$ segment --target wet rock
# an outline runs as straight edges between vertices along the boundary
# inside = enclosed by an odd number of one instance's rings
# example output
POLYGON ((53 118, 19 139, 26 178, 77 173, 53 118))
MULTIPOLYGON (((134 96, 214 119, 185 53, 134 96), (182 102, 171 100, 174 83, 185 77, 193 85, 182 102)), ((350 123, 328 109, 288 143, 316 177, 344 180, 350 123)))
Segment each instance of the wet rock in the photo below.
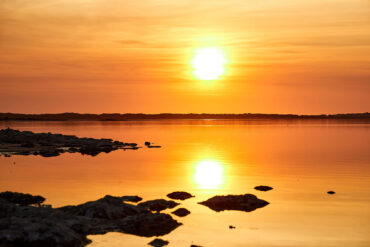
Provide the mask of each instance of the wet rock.
POLYGON ((155 239, 148 244, 155 247, 161 247, 169 244, 169 242, 158 238, 155 239))
POLYGON ((272 187, 268 186, 261 185, 259 186, 254 187, 255 190, 264 191, 268 191, 274 189, 272 187))
POLYGON ((5 154, 6 153, 13 153, 17 155, 22 155, 31 153, 36 155, 40 155, 44 157, 52 157, 57 156, 66 151, 73 153, 78 152, 82 154, 95 156, 102 152, 108 153, 112 151, 124 148, 136 149, 138 148, 136 143, 125 143, 118 141, 114 141, 110 139, 79 138, 75 136, 71 135, 53 134, 49 132, 47 133, 34 133, 30 131, 21 131, 8 128, 8 129, 0 129, 0 143, 5 154))
POLYGON ((151 211, 154 211, 159 212, 163 210, 173 208, 180 204, 175 202, 174 201, 161 199, 157 199, 155 200, 151 200, 137 204, 137 205, 145 208, 151 211))
POLYGON ((110 220, 123 218, 131 215, 135 215, 141 213, 145 213, 148 211, 144 208, 135 206, 130 204, 124 203, 122 197, 114 197, 108 195, 98 200, 89 202, 75 206, 67 206, 59 208, 58 210, 74 215, 82 216, 86 216, 91 218, 108 219, 110 220))
POLYGON ((11 203, 18 204, 23 206, 28 205, 39 205, 45 201, 45 198, 41 196, 34 196, 30 194, 27 194, 15 192, 5 191, 7 192, 1 192, 0 195, 0 199, 2 199, 11 203))
POLYGON ((194 197, 194 196, 187 192, 179 191, 175 191, 177 192, 173 192, 167 195, 167 197, 171 198, 172 199, 184 200, 188 199, 192 197, 194 197))
POLYGON ((123 203, 122 197, 107 196, 96 201, 89 202, 75 206, 68 206, 54 209, 49 207, 22 206, 0 198, 0 246, 5 247, 26 246, 37 247, 50 246, 65 247, 84 246, 90 242, 85 236, 95 234, 103 234, 114 231, 148 237, 161 236, 169 233, 181 225, 168 214, 157 213, 153 213, 140 206, 123 203))
POLYGON ((335 192, 333 191, 328 191, 327 194, 335 194, 335 192))
POLYGON ((124 201, 133 202, 138 202, 142 200, 142 198, 138 196, 124 196, 120 198, 124 201))
POLYGON ((171 213, 174 214, 180 217, 184 217, 190 214, 191 212, 185 208, 180 208, 176 210, 171 213))
POLYGON ((205 201, 198 203, 204 205, 217 212, 223 211, 226 210, 236 210, 248 212, 255 210, 255 209, 263 207, 269 204, 267 201, 262 200, 251 194, 247 194, 243 195, 235 195, 219 196, 215 196, 205 201))
POLYGON ((11 217, 0 219, 0 246, 5 247, 15 247, 19 246, 36 247, 47 247, 51 246, 62 247, 80 247, 92 242, 85 237, 87 236, 78 233, 61 222, 61 223, 46 219, 27 218, 11 217))

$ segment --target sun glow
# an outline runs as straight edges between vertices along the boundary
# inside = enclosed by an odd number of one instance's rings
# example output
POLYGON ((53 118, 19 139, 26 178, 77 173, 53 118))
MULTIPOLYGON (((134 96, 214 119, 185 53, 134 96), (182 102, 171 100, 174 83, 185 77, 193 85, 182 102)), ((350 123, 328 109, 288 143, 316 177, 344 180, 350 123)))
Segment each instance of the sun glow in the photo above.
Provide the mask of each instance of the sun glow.
POLYGON ((202 48, 197 51, 192 61, 192 65, 194 70, 194 75, 198 78, 202 80, 212 80, 219 79, 220 76, 224 74, 225 70, 225 64, 226 62, 224 54, 222 50, 218 48, 202 48))
POLYGON ((203 160, 198 163, 195 168, 195 181, 201 188, 206 189, 214 189, 218 188, 223 184, 224 180, 224 171, 223 166, 216 161, 212 160, 203 160))

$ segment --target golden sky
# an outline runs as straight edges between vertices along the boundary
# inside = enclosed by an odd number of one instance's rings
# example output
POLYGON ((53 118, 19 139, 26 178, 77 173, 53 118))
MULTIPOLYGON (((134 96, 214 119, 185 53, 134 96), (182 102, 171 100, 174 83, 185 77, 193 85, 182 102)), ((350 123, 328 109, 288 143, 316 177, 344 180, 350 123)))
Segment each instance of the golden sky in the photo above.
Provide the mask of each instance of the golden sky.
POLYGON ((157 113, 164 112, 185 113, 189 112, 232 113, 248 112, 313 114, 318 113, 363 112, 370 110, 370 1, 362 0, 176 0, 0 0, 0 112, 40 113, 45 112, 87 112, 91 113, 112 112, 134 112, 157 113), (224 72, 219 78, 205 81, 194 75, 192 63, 198 51, 210 48, 220 50, 225 59, 224 72))

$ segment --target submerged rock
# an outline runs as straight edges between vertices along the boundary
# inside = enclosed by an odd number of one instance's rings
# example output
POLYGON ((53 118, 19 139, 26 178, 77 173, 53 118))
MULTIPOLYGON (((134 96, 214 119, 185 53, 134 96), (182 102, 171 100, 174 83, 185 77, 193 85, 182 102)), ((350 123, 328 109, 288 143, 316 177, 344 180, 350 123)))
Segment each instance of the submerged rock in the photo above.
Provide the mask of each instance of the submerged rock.
POLYGON ((255 190, 264 191, 268 191, 274 189, 272 187, 268 186, 261 185, 259 186, 254 187, 255 190))
POLYGON ((205 201, 198 203, 204 205, 217 212, 223 211, 226 210, 236 210, 248 212, 255 210, 255 209, 263 207, 269 204, 267 201, 262 200, 251 194, 247 194, 243 195, 235 195, 219 196, 215 196, 205 201))
POLYGON ((167 197, 171 198, 172 199, 184 200, 188 199, 192 197, 194 197, 194 196, 187 192, 179 191, 175 191, 177 192, 173 192, 167 195, 167 197))
POLYGON ((151 200, 137 204, 137 205, 145 208, 151 211, 154 211, 159 212, 166 209, 170 209, 175 207, 180 204, 175 202, 174 201, 161 199, 154 199, 156 200, 151 200))
POLYGON ((161 247, 169 244, 169 242, 158 238, 155 239, 148 244, 155 247, 161 247))
POLYGON ((44 202, 45 200, 45 198, 41 196, 34 196, 30 194, 27 194, 15 192, 5 191, 7 192, 1 192, 0 195, 0 199, 2 199, 8 201, 8 202, 18 204, 23 206, 28 205, 38 205, 44 202))
POLYGON ((184 217, 190 214, 191 212, 185 208, 180 208, 176 210, 171 213, 174 214, 180 217, 184 217))
POLYGON ((141 236, 149 237, 165 235, 182 225, 167 214, 159 213, 152 213, 146 209, 137 205, 127 204, 123 202, 123 197, 106 196, 103 198, 75 206, 68 206, 54 209, 47 207, 21 206, 20 204, 13 203, 4 199, 0 199, 0 247, 28 246, 35 247, 51 246, 64 247, 77 247, 84 246, 90 242, 85 236, 95 234, 104 234, 108 232, 119 232, 141 236))

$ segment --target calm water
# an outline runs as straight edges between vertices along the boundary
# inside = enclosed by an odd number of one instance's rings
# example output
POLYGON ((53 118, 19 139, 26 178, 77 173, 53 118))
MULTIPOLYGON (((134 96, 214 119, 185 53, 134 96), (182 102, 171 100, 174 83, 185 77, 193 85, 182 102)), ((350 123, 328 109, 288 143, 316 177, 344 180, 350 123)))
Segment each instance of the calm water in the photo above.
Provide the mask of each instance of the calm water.
MULTIPOLYGON (((205 247, 212 246, 364 246, 370 246, 370 125, 310 122, 297 124, 208 121, 157 121, 153 122, 77 122, 73 123, 59 122, 26 122, 0 123, 1 128, 8 127, 39 132, 51 132, 76 135, 81 137, 110 138, 127 142, 137 142, 152 141, 164 147, 160 149, 121 150, 93 157, 76 154, 65 154, 58 157, 48 158, 29 156, 0 157, 0 189, 43 195, 53 207, 81 203, 100 198, 107 194, 118 196, 127 195, 138 195, 146 199, 164 198, 170 192, 183 189, 197 196, 182 203, 192 212, 188 217, 177 219, 184 224, 168 235, 160 238, 170 241, 170 246, 189 246, 194 243, 205 247), (236 194, 252 193, 269 202, 268 206, 249 213, 232 211, 217 213, 196 203, 218 194, 236 194), (253 187, 260 184, 273 186, 274 190, 267 192, 254 191, 253 187), (334 190, 338 194, 326 195, 327 190, 334 190), (237 229, 229 230, 228 225, 234 225, 237 229)), ((145 246, 154 238, 145 238, 117 233, 110 233, 105 235, 89 236, 94 247, 145 246)))

